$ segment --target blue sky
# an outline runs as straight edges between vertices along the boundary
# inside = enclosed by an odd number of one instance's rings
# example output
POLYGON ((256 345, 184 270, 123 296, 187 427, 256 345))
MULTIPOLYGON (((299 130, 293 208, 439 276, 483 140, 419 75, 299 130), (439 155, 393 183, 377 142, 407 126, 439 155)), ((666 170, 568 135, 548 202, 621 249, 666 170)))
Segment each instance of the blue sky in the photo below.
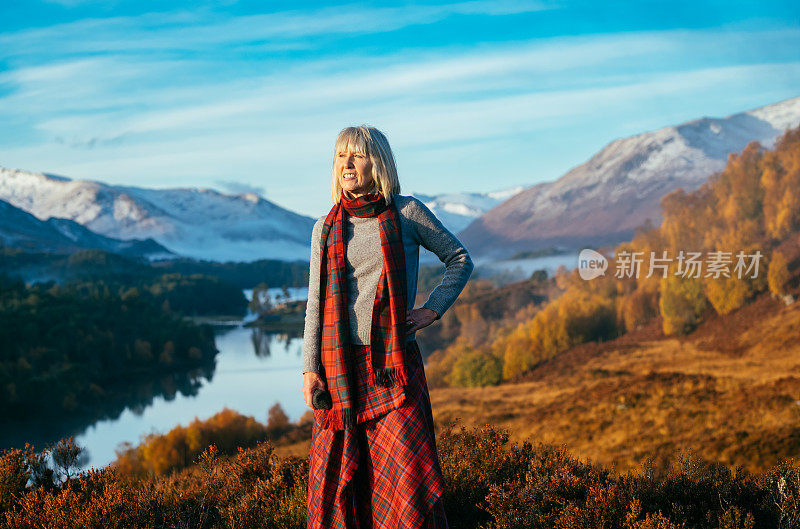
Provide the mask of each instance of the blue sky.
POLYGON ((720 2, 483 1, 346 4, 303 3, 301 7, 257 1, 204 2, 53 0, 2 0, 0 14, 0 166, 145 187, 209 187, 228 192, 254 190, 284 207, 316 217, 330 209, 329 183, 333 141, 341 127, 365 122, 384 130, 396 153, 403 193, 482 192, 554 180, 615 139, 705 116, 724 116, 800 95, 800 10, 796 1, 720 2))

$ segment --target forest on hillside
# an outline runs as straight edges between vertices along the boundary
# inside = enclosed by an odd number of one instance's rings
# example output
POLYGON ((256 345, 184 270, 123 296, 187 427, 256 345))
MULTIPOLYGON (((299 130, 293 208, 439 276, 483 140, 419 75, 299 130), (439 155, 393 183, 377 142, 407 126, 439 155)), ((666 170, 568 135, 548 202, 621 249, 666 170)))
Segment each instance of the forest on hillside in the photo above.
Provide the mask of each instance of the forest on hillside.
POLYGON ((219 262, 180 258, 151 262, 146 259, 120 255, 100 250, 82 250, 67 255, 28 251, 0 245, 0 274, 21 279, 29 283, 53 281, 61 283, 77 280, 85 280, 113 282, 129 285, 151 283, 160 276, 170 274, 211 276, 223 283, 242 289, 252 288, 262 282, 277 287, 306 286, 308 279, 308 262, 294 262, 266 259, 249 262, 219 262))
POLYGON ((500 306, 486 303, 485 298, 501 295, 499 290, 477 280, 441 320, 442 329, 432 334, 445 334, 453 340, 431 340, 435 350, 428 361, 431 384, 438 386, 486 386, 517 378, 541 362, 582 343, 607 341, 659 319, 664 335, 686 335, 712 314, 724 315, 753 301, 759 293, 769 292, 791 304, 800 291, 800 128, 787 130, 770 150, 753 141, 739 154, 730 154, 727 166, 691 194, 679 189, 662 198, 663 222, 660 226, 643 225, 632 240, 618 245, 608 260, 607 274, 591 280, 582 280, 577 269, 569 271, 561 267, 554 278, 536 283, 535 277, 510 287, 524 293, 532 288, 548 299, 544 304, 538 299, 510 301, 500 306), (474 291, 482 289, 493 294, 474 296, 474 291), (651 262, 665 265, 650 270, 651 262))
POLYGON ((20 281, 0 276, 0 416, 4 421, 74 417, 93 417, 104 414, 105 406, 121 400, 129 393, 136 393, 132 383, 202 368, 211 369, 216 351, 212 330, 207 326, 198 326, 170 308, 170 300, 183 300, 184 294, 173 299, 168 292, 177 278, 168 278, 153 285, 154 291, 137 287, 120 287, 116 289, 106 284, 86 281, 58 285, 54 283, 27 285, 20 281))

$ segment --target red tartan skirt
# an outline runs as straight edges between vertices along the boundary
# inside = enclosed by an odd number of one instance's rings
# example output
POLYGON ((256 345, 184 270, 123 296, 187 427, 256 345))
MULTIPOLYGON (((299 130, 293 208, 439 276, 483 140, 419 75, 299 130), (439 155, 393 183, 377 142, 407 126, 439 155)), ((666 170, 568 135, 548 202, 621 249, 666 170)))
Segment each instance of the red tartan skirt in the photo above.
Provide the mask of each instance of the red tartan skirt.
MULTIPOLYGON (((443 529, 448 527, 441 499, 444 489, 444 481, 435 444, 434 427, 430 401, 420 350, 415 340, 407 343, 407 357, 410 383, 405 386, 405 401, 400 407, 359 423, 351 430, 333 430, 321 428, 326 411, 316 409, 311 445, 307 525, 309 529, 336 528, 415 529, 420 528, 443 529)), ((369 345, 353 345, 353 360, 355 364, 355 390, 357 418, 373 416, 376 411, 403 397, 397 389, 370 386, 367 381, 369 345)))

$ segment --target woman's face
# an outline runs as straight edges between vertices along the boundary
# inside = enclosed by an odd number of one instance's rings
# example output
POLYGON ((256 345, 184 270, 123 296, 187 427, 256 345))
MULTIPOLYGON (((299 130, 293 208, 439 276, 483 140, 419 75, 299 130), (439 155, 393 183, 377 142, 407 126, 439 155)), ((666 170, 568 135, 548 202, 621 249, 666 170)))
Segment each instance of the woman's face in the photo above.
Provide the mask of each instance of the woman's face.
POLYGON ((336 174, 342 188, 346 191, 355 196, 360 196, 371 191, 373 186, 371 174, 372 170, 372 163, 367 155, 350 151, 340 151, 335 154, 336 159, 335 164, 336 174))

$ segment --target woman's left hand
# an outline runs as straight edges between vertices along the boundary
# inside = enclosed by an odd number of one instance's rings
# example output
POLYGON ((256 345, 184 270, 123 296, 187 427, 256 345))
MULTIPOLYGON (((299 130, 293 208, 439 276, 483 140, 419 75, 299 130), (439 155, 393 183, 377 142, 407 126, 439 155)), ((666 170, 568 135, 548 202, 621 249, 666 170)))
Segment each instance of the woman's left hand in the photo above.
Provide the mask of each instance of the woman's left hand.
POLYGON ((427 308, 422 308, 418 309, 414 309, 407 312, 407 334, 410 334, 429 325, 439 317, 438 313, 431 309, 427 308))

